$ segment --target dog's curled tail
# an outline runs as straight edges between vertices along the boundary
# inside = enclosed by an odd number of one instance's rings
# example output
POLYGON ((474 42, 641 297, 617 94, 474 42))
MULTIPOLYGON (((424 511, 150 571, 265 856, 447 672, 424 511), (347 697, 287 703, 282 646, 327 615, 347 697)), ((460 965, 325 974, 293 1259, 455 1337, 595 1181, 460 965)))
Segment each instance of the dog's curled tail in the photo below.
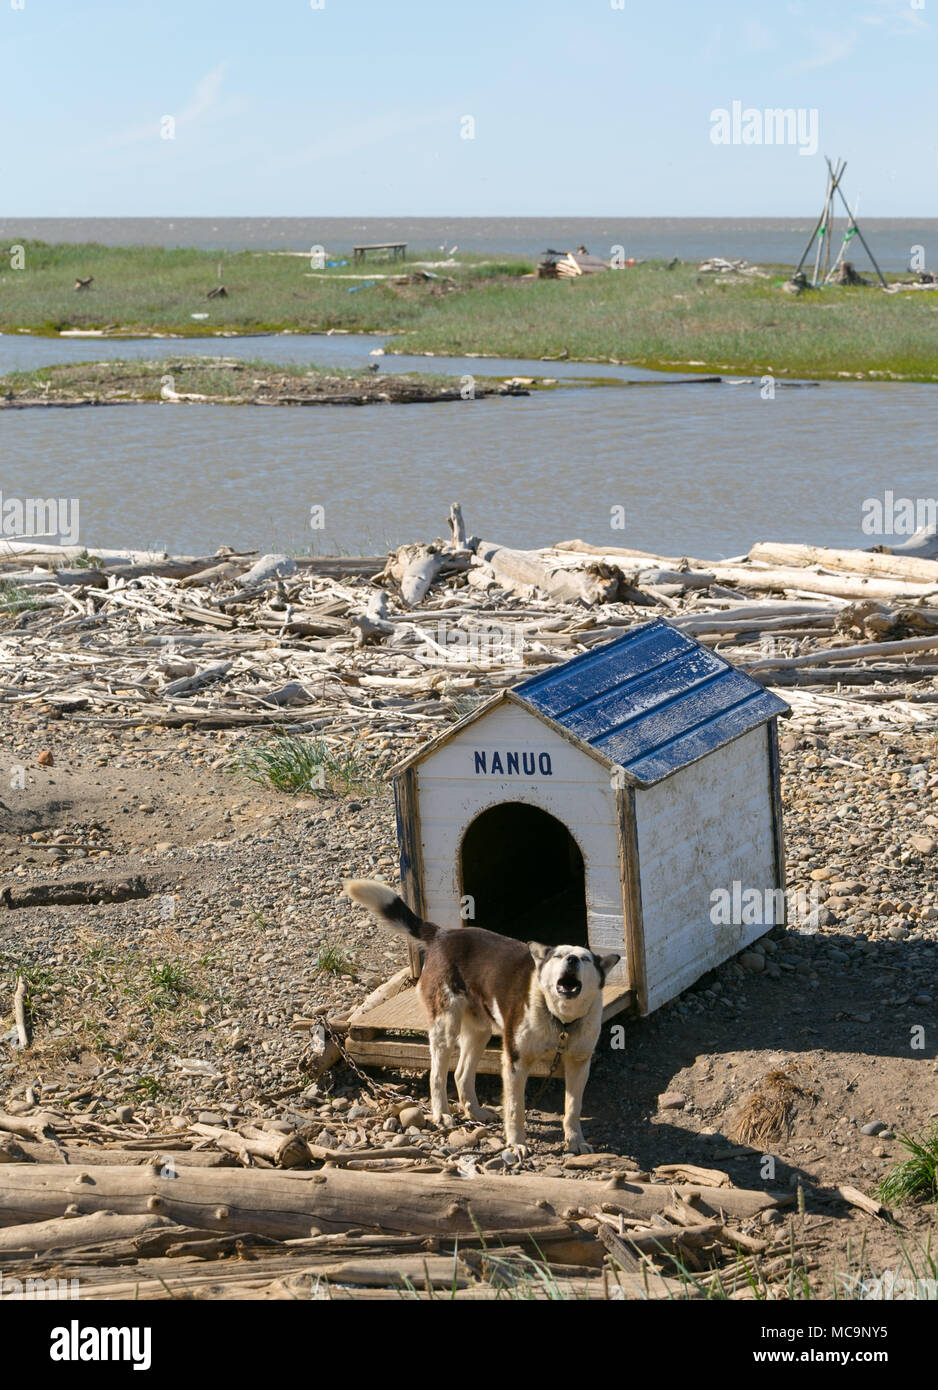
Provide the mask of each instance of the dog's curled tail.
POLYGON ((437 931, 436 926, 419 918, 397 894, 387 885, 377 880, 344 880, 342 889, 352 900, 365 908, 383 925, 393 931, 407 935, 426 944, 432 940, 437 931))

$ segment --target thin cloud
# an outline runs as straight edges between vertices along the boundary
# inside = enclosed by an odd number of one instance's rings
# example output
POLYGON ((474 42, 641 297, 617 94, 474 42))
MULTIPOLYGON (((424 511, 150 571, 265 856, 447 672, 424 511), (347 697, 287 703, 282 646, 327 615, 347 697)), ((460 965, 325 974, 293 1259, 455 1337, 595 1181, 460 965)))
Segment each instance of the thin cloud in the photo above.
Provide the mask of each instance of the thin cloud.
POLYGON ((858 40, 857 32, 853 30, 844 33, 823 34, 812 30, 811 39, 815 50, 813 54, 798 64, 796 70, 811 70, 829 66, 846 58, 853 52, 858 40))
POLYGON ((204 76, 197 84, 191 101, 176 117, 177 126, 190 123, 216 107, 227 65, 223 61, 204 76))
POLYGON ((278 161, 282 165, 292 166, 358 154, 379 145, 446 124, 451 127, 454 142, 459 142, 459 116, 451 111, 436 110, 419 116, 390 113, 370 118, 337 130, 330 129, 327 136, 320 141, 278 161))
POLYGON ((862 16, 861 23, 873 26, 886 26, 891 34, 899 35, 920 34, 929 30, 930 26, 922 9, 914 9, 908 0, 871 0, 878 8, 876 12, 862 16))
POLYGON ((746 49, 751 52, 764 51, 775 47, 772 33, 758 20, 751 19, 746 21, 743 26, 743 41, 746 49))
POLYGON ((176 130, 190 125, 209 114, 224 114, 224 109, 220 107, 219 100, 227 64, 222 62, 208 72, 197 82, 191 97, 185 106, 178 112, 164 111, 158 119, 124 130, 108 137, 97 145, 96 149, 111 149, 122 148, 158 138, 160 134, 162 117, 166 115, 174 117, 176 130))

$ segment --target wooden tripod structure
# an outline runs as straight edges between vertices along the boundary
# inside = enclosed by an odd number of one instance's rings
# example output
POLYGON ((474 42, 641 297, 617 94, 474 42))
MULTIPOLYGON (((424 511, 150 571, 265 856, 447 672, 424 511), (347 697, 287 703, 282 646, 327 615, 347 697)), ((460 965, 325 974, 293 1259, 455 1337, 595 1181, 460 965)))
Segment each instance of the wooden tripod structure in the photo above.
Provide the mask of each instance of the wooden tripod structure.
POLYGON ((800 273, 813 248, 815 252, 812 286, 816 288, 820 284, 827 283, 839 266, 850 243, 854 236, 858 237, 872 264, 882 286, 886 289, 886 281, 858 225, 855 217, 840 186, 846 167, 846 161, 837 160, 834 165, 826 158, 828 173, 827 187, 823 209, 814 230, 794 274, 800 273), (840 251, 832 268, 831 259, 835 212, 835 197, 839 197, 847 214, 848 221, 840 251))

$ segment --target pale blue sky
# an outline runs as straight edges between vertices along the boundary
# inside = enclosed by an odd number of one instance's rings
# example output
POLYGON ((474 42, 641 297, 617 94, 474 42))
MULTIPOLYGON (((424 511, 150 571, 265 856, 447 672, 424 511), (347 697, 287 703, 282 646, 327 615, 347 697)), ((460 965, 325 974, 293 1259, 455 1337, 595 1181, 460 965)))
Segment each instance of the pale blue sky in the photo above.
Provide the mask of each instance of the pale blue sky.
POLYGON ((322 10, 298 0, 0 0, 0 216, 539 216, 796 216, 813 210, 823 194, 823 154, 848 157, 847 189, 866 216, 938 216, 938 0, 750 0, 658 0, 527 0, 432 4, 419 0, 325 0, 322 10), (711 112, 736 101, 746 107, 818 110, 819 153, 807 158, 794 147, 711 143, 711 112), (160 138, 160 120, 175 117, 175 139, 160 138), (459 138, 464 116, 475 120, 475 140, 459 138))

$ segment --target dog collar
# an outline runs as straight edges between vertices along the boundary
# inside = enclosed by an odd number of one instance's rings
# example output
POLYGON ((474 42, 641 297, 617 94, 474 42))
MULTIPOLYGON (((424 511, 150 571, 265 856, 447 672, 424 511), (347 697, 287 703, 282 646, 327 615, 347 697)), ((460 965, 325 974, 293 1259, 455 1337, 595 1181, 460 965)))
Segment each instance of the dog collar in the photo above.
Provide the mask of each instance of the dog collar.
POLYGON ((569 1030, 570 1024, 564 1021, 553 1014, 551 1010, 547 1007, 547 1011, 552 1020, 560 1027, 562 1041, 565 1043, 569 1034, 569 1030))

